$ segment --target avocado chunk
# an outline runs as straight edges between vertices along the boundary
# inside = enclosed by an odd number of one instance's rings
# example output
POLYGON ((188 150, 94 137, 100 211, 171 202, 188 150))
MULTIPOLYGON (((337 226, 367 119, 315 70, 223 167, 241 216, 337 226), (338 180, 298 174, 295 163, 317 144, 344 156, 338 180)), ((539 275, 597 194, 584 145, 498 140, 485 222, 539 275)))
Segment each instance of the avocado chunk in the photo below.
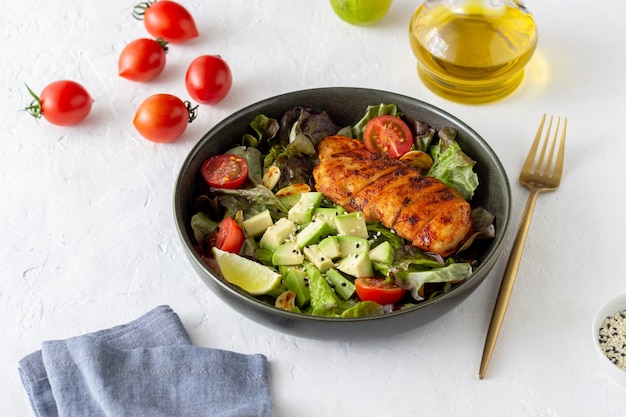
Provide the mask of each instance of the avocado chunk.
POLYGON ((321 207, 315 208, 313 212, 313 219, 321 220, 327 222, 332 229, 335 233, 336 231, 333 221, 334 217, 340 214, 345 214, 345 210, 342 207, 338 206, 333 208, 321 207))
POLYGON ((336 264, 336 269, 347 274, 358 278, 363 277, 369 277, 373 276, 373 269, 368 252, 362 252, 358 253, 353 253, 339 260, 336 264))
POLYGON ((367 239, 361 237, 353 236, 345 236, 341 235, 336 237, 337 239, 341 255, 341 257, 345 257, 351 254, 355 253, 359 253, 368 252, 370 249, 370 244, 367 239))
POLYGON ((332 287, 339 296, 345 300, 349 300, 353 296, 355 292, 355 286, 352 281, 343 276, 340 272, 333 268, 326 270, 325 275, 330 282, 332 287))
POLYGON ((321 193, 312 191, 310 192, 305 192, 300 194, 300 198, 294 206, 289 209, 287 218, 295 223, 300 225, 309 223, 312 219, 314 209, 320 206, 323 197, 321 193))
POLYGON ((297 269, 293 268, 286 275, 284 281, 287 288, 292 291, 296 294, 296 305, 301 308, 306 306, 310 301, 310 292, 308 282, 308 277, 305 271, 301 269, 297 269))
POLYGON ((327 257, 331 259, 335 259, 341 257, 341 252, 337 236, 328 236, 323 239, 318 244, 319 248, 327 257))
POLYGON ((321 239, 333 231, 328 224, 323 221, 317 220, 313 220, 302 229, 296 236, 296 241, 298 245, 301 249, 306 246, 318 243, 321 239))
POLYGON ((357 236, 358 237, 367 238, 368 234, 365 219, 362 212, 352 212, 354 213, 349 213, 338 215, 333 218, 333 223, 337 231, 338 235, 357 236))
POLYGON ((304 255, 300 249, 294 241, 286 241, 277 248, 272 257, 272 261, 273 265, 301 265, 304 261, 304 255))
POLYGON ((281 218, 265 231, 260 240, 259 245, 261 248, 274 251, 290 236, 295 233, 296 227, 294 223, 286 218, 281 218))
POLYGON ((245 232, 247 236, 255 238, 262 235, 269 227, 273 225, 273 220, 269 210, 265 210, 243 221, 243 227, 245 232))
POLYGON ((303 251, 305 258, 315 266, 319 270, 323 273, 330 268, 334 266, 332 259, 327 256, 320 250, 319 246, 314 244, 309 246, 304 247, 303 251))
POLYGON ((373 262, 379 262, 387 264, 391 264, 394 259, 394 251, 392 245, 387 241, 385 241, 380 244, 369 251, 370 260, 373 262))
POLYGON ((338 303, 335 293, 319 270, 311 264, 306 264, 305 268, 309 281, 309 288, 311 297, 310 302, 313 315, 328 316, 336 314, 336 310, 338 303))

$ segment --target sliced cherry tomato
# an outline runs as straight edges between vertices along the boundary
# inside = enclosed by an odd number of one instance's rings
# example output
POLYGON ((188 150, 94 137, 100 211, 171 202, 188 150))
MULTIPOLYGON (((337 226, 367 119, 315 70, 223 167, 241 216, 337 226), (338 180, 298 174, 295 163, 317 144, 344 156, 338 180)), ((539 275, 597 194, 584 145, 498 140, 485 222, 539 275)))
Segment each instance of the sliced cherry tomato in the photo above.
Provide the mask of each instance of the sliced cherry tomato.
POLYGON ((196 116, 197 106, 192 108, 190 102, 184 102, 177 97, 169 94, 157 94, 147 98, 138 108, 134 118, 133 123, 138 132, 145 138, 154 142, 172 142, 182 135, 188 124, 194 120, 196 116))
POLYGON ((242 229, 232 217, 225 217, 218 226, 216 230, 215 247, 224 251, 234 253, 239 253, 245 239, 244 233, 242 229))
POLYGON ((30 94, 34 99, 29 106, 23 109, 34 117, 38 119, 43 116, 46 120, 53 124, 61 126, 68 126, 77 124, 87 117, 92 107, 93 99, 82 85, 70 80, 59 80, 51 83, 45 87, 38 97, 28 86, 26 86, 30 94))
POLYGON ((187 90, 190 96, 196 101, 203 104, 214 104, 220 102, 228 93, 232 84, 232 74, 228 65, 220 56, 214 55, 203 55, 194 59, 188 68, 185 81, 187 90))
POLYGON ((240 187, 247 178, 248 170, 248 165, 246 159, 238 155, 232 154, 220 154, 207 159, 203 164, 201 168, 201 173, 207 184, 213 187, 218 188, 235 189, 240 187))
POLYGON ((390 115, 383 115, 372 118, 367 124, 364 130, 364 142, 367 148, 372 152, 384 152, 392 158, 397 158, 410 151, 413 145, 413 136, 411 131, 407 124, 398 117, 390 115))
POLYGON ((177 43, 181 43, 198 36, 198 31, 194 20, 191 14, 181 5, 173 1, 164 0, 152 1, 143 2, 135 6, 133 12, 133 16, 139 20, 143 20, 146 29, 154 38, 162 38, 168 42, 177 43))
POLYGON ((160 38, 156 40, 143 38, 130 42, 123 50, 120 55, 118 63, 118 74, 123 77, 132 81, 143 82, 150 81, 159 75, 163 70, 166 64, 167 42, 160 38))
POLYGON ((358 297, 363 301, 372 301, 382 305, 390 304, 394 304, 400 301, 406 293, 406 290, 382 278, 366 277, 368 278, 356 278, 354 282, 358 297))

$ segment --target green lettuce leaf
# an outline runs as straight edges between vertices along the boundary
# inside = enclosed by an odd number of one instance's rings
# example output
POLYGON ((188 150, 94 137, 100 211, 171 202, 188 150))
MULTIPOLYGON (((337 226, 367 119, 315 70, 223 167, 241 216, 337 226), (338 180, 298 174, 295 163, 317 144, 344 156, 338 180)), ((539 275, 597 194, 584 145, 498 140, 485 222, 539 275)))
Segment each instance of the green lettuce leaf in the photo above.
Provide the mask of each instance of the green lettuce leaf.
POLYGON ((276 137, 280 126, 277 120, 261 114, 261 115, 256 116, 250 124, 250 126, 253 130, 254 134, 245 133, 242 139, 242 145, 247 146, 258 147, 264 145, 271 145, 271 140, 276 137))
POLYGON ((466 155, 455 140, 457 132, 454 128, 442 128, 438 133, 440 143, 430 146, 430 153, 433 160, 433 164, 427 175, 437 178, 445 184, 455 189, 467 200, 471 200, 478 185, 478 176, 473 172, 473 168, 476 162, 466 155))
POLYGON ((396 284, 410 291, 411 294, 415 300, 420 301, 424 299, 424 285, 428 283, 457 283, 466 279, 472 273, 472 268, 470 264, 466 263, 454 263, 441 268, 423 271, 404 271, 396 273, 396 284))

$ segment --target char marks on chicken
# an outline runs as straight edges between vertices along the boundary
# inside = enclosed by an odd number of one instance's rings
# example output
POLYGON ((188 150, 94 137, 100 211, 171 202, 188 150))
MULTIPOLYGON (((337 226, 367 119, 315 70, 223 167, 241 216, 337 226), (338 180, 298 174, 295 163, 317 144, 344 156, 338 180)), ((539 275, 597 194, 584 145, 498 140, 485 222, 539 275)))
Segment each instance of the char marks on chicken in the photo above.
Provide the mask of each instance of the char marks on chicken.
POLYGON ((336 204, 340 205, 348 211, 362 211, 366 219, 379 221, 422 250, 438 254, 444 257, 450 256, 458 250, 473 231, 473 224, 470 204, 456 191, 435 178, 421 175, 419 171, 383 154, 370 152, 361 141, 341 136, 329 136, 318 145, 319 164, 313 170, 316 189, 336 204))

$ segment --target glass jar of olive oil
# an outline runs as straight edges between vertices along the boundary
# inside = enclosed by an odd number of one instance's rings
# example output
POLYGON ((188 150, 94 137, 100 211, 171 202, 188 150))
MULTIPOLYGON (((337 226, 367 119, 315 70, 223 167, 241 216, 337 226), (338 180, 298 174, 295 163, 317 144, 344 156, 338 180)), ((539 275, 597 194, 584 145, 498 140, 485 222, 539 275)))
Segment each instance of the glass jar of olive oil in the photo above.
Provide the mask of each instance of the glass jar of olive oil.
POLYGON ((537 32, 534 19, 521 2, 516 0, 425 0, 416 10, 411 20, 409 31, 411 47, 418 61, 417 68, 421 80, 430 90, 447 99, 463 103, 484 103, 498 100, 510 94, 519 86, 524 76, 524 68, 534 53, 537 43, 537 32))

